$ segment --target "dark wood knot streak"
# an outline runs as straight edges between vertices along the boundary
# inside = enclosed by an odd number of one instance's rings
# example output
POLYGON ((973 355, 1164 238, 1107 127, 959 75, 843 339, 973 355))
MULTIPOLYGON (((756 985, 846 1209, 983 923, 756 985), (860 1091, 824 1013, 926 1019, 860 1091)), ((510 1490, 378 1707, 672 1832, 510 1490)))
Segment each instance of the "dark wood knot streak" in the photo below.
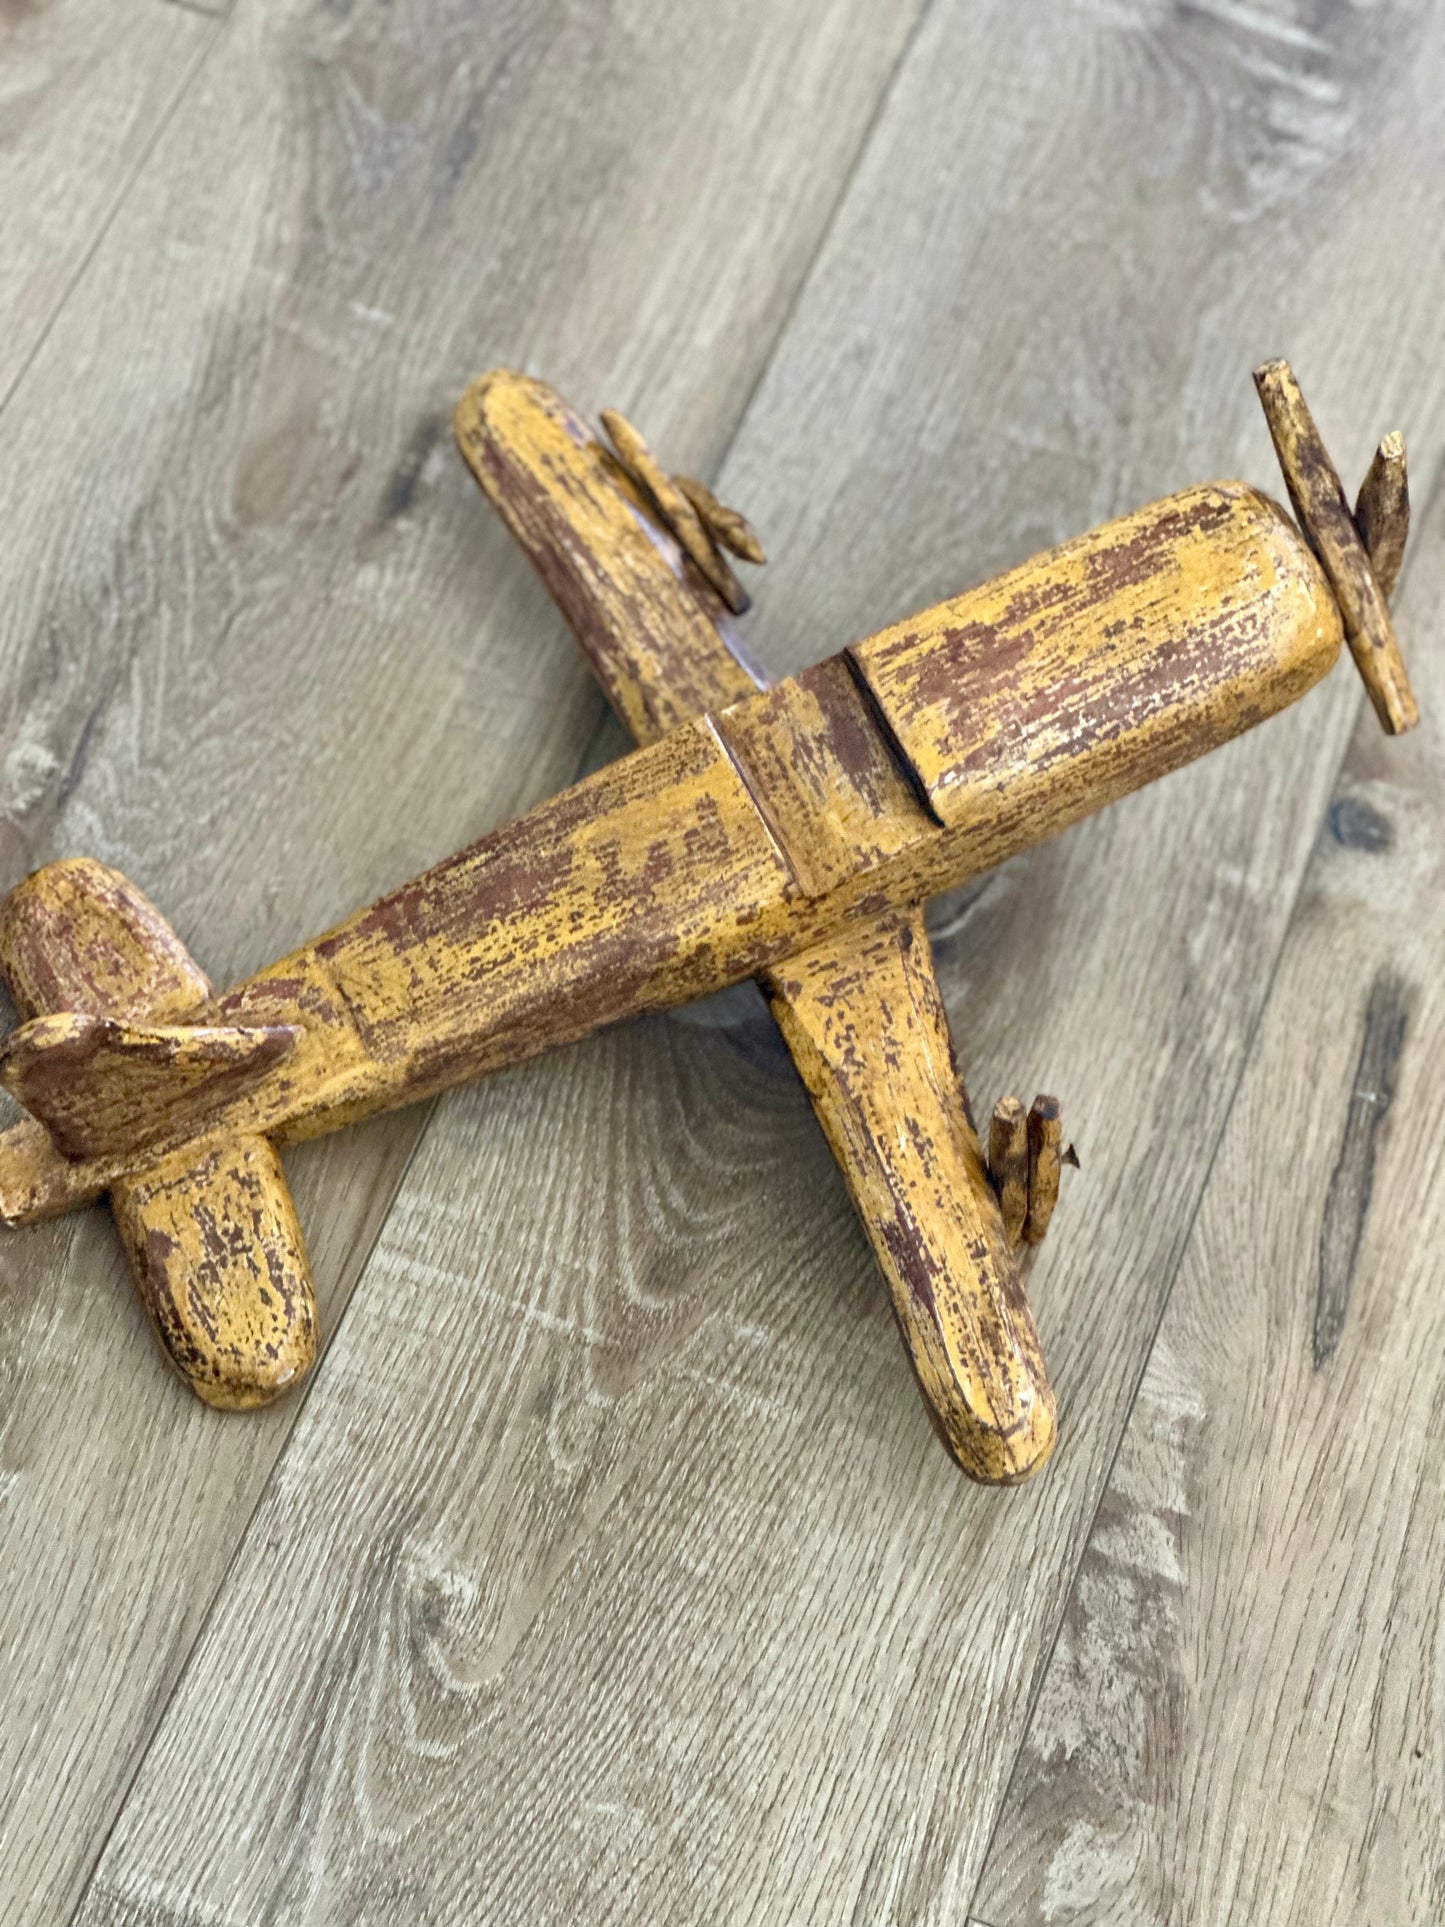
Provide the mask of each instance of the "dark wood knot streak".
POLYGON ((139 890, 103 866, 76 858, 35 873, 0 906, 0 959, 24 1022, 5 1047, 0 1076, 33 1116, 0 1137, 0 1214, 18 1225, 109 1192, 141 1293, 173 1365, 213 1405, 261 1404, 303 1375, 315 1351, 317 1318, 306 1255, 274 1147, 426 1095, 642 1011, 662 1009, 756 974, 766 991, 873 1244, 929 1415, 953 1458, 976 1480, 1011 1484, 1038 1470, 1054 1447, 1057 1413, 1018 1259, 1047 1229, 1064 1157, 1057 1103, 1002 1101, 992 1117, 988 1160, 970 1115, 921 917, 924 901, 1285 707, 1326 673, 1346 634, 1387 727, 1408 727, 1413 705, 1385 608, 1408 517, 1402 446, 1388 440, 1352 518, 1293 382, 1263 370, 1261 388, 1305 535, 1267 498, 1239 482, 1194 487, 1057 549, 768 689, 747 659, 732 621, 745 599, 720 551, 762 559, 751 529, 699 484, 670 478, 624 418, 610 416, 611 450, 544 383, 500 370, 473 384, 456 412, 461 453, 551 590, 639 749, 219 996, 139 890))

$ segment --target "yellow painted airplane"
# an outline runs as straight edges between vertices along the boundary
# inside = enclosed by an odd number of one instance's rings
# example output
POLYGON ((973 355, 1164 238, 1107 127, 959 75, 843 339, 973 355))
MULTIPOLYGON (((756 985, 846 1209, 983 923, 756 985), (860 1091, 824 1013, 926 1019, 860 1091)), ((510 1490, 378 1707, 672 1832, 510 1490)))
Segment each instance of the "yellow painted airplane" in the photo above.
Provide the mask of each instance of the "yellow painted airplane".
POLYGON ((141 1295, 171 1361, 203 1399, 222 1408, 264 1404, 306 1373, 318 1338, 309 1265, 275 1147, 423 1097, 620 1020, 758 977, 796 1061, 872 1241, 928 1412, 949 1452, 972 1478, 1010 1484, 1039 1469, 1055 1444, 1056 1406, 1021 1277, 1020 1254, 1048 1228, 1063 1153, 1057 1103, 1000 1103, 983 1146, 964 1095, 922 919, 924 901, 1275 713, 1313 686, 1348 642, 1386 729, 1409 728, 1415 709, 1387 610, 1409 520, 1403 443, 1387 436, 1352 511, 1286 363, 1255 374, 1300 526, 1265 496, 1235 481, 1192 488, 1097 530, 768 688, 742 648, 733 619, 747 603, 727 555, 762 560, 752 529, 700 484, 667 474, 623 417, 605 416, 609 447, 545 384, 494 371, 464 395, 455 420, 462 455, 553 593, 638 748, 236 987, 217 994, 149 901, 121 875, 84 858, 55 862, 21 882, 0 905, 0 963, 22 1020, 0 1053, 0 1079, 31 1116, 0 1135, 0 1218, 24 1226, 108 1193, 141 1295))

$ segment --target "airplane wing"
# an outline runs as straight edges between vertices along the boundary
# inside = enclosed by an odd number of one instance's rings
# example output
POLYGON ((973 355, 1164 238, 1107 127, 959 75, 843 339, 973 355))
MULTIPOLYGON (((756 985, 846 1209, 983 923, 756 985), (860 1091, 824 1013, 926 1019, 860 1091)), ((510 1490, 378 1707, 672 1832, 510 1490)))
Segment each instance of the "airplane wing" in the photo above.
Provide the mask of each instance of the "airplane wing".
MULTIPOLYGON (((19 1213, 28 1166, 42 1176, 56 1164, 52 1141, 76 1161, 102 1155, 114 1137, 130 1142, 135 1116, 166 1112, 170 1125, 225 1088, 267 1075, 295 1044, 294 1030, 187 1027, 182 1020, 207 1002, 211 987, 162 918, 128 879, 89 858, 51 864, 15 888, 0 909, 0 965, 23 1023, 5 1050, 4 1080, 50 1127, 28 1119, 5 1133, 6 1214, 19 1213)), ((224 1132, 110 1183, 110 1201, 140 1295, 172 1366, 204 1401, 227 1409, 265 1404, 306 1373, 318 1342, 315 1296, 305 1247, 277 1152, 261 1135, 224 1132)), ((89 1167, 78 1161, 73 1166, 83 1186, 89 1167)))
MULTIPOLYGON (((1047 1460, 1055 1437, 1055 1401, 1019 1271, 1018 1238, 1043 1235, 1044 1202, 1029 1233, 1020 1208, 1007 1229, 957 1068, 921 913, 889 910, 854 922, 836 938, 772 971, 763 983, 890 1287, 895 1317, 935 1428, 954 1458, 977 1480, 1006 1484, 1027 1477, 1047 1460)), ((698 532, 678 514, 679 492, 698 517, 727 515, 697 483, 664 490, 640 440, 629 429, 609 452, 551 388, 525 375, 495 373, 472 385, 457 408, 456 437, 465 460, 567 616, 606 694, 640 744, 707 712, 728 741, 727 708, 765 684, 743 654, 722 583, 694 563, 698 532)), ((855 772, 824 773, 866 804, 870 784, 908 784, 908 774, 889 764, 858 785, 855 772)), ((802 888, 825 856, 800 845, 789 853, 802 888)), ((820 685, 819 701, 862 700, 820 685)), ((863 729, 873 755, 885 754, 876 732, 863 729)), ((716 520, 711 524, 726 545, 746 554, 716 520)), ((1012 1188, 1026 1198, 1026 1174, 1012 1188)))

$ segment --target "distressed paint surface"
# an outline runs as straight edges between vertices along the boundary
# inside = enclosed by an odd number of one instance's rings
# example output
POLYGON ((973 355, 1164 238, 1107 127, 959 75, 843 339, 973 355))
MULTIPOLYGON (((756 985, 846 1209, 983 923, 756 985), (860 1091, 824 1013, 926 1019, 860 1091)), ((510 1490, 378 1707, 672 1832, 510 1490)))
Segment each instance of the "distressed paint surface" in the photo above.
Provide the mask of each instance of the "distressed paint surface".
MULTIPOLYGON (((947 1448, 976 1478, 1012 1481, 1040 1468, 1052 1448, 1054 1402, 1008 1236, 999 1239, 998 1207, 978 1150, 920 915, 913 911, 872 917, 789 966, 760 978, 845 1177, 893 1297, 898 1326, 935 1429, 947 1448), (871 1074, 861 1040, 887 1043, 889 1075, 871 1074)), ((629 607, 618 613, 614 572, 590 567, 599 470, 604 506, 616 500, 607 456, 552 389, 527 377, 502 375, 474 384, 458 408, 458 443, 482 486, 547 581, 567 585, 562 605, 614 706, 644 744, 656 737, 660 718, 683 722, 688 708, 725 712, 713 722, 800 889, 813 897, 846 880, 864 855, 895 855, 931 825, 908 778, 880 733, 846 657, 818 664, 776 698, 730 706, 753 672, 735 656, 736 636, 707 584, 686 578, 660 529, 628 559, 629 607)), ((700 485, 682 481, 698 512, 723 520, 727 539, 756 563, 764 558, 752 530, 700 485)))
MULTIPOLYGON (((1251 726, 1296 699, 1326 672, 1340 649, 1340 619, 1317 565, 1280 510, 1243 485, 1217 484, 1156 504, 895 628, 852 652, 911 778, 935 803, 939 822, 908 804, 813 895, 798 885, 770 822, 803 815, 790 846, 828 848, 829 782, 846 780, 857 749, 840 745, 837 713, 811 727, 817 685, 791 681, 642 748, 470 847, 197 1013, 207 1023, 302 1026, 295 1054, 255 1091, 218 1109, 209 1123, 295 1138, 316 1134, 579 1037, 609 1021, 691 1000, 809 948, 849 922, 923 901, 1251 726), (770 737, 793 705, 828 777, 821 789, 772 754, 738 769, 753 730, 770 737)), ((0 1138, 0 1208, 12 1222, 43 1214, 109 1182, 114 1163, 50 1173, 29 1139, 0 1138)))
POLYGON ((530 559, 569 622, 609 700, 641 744, 750 694, 762 678, 743 664, 741 637, 715 590, 687 566, 678 542, 650 516, 637 490, 583 420, 547 385, 526 376, 496 370, 470 385, 456 409, 455 430, 459 449, 480 486, 530 559))
POLYGON ((277 1153, 264 1136, 227 1133, 199 1146, 189 1145, 113 1186, 110 1201, 141 1299, 167 1357, 192 1390, 208 1404, 224 1409, 247 1409, 268 1403, 304 1378, 316 1355, 319 1327, 308 1254, 277 1153))
POLYGON ((34 1019, 9 1038, 0 1065, 0 1083, 46 1127, 60 1152, 73 1161, 133 1152, 147 1144, 194 1134, 210 1117, 262 1082, 294 1049, 301 1035, 299 1026, 137 1025, 108 1017, 69 1011, 34 1019))
MULTIPOLYGON (((636 1025, 445 1103, 106 1854, 83 1919, 128 1927, 139 1917, 346 1920, 377 1910, 437 1919, 960 1922, 1018 1927, 1011 1912, 971 1903, 972 1879, 1073 1567, 1258 1010, 1354 682, 1339 676, 1280 722, 969 891, 935 938, 954 1030, 992 1093, 1017 1072, 1058 1081, 1085 1144, 1087 1181, 1069 1188, 1069 1238, 1039 1267, 1043 1325, 1065 1377, 1066 1449, 1044 1483, 1002 1501, 953 1481, 910 1405, 867 1255, 766 1024, 743 1020, 636 1025), (279 1623, 291 1653, 283 1704, 265 1687, 279 1623)), ((1321 11, 1284 39, 1258 10, 1133 6, 1029 12, 953 7, 954 31, 927 34, 767 380, 721 476, 781 553, 752 634, 780 672, 1202 472, 1197 456, 1270 485, 1266 438, 1230 368, 1276 340, 1298 345, 1347 452, 1368 455, 1377 397, 1419 429, 1422 475, 1438 442, 1431 267, 1418 245, 1421 197, 1392 197, 1413 112, 1441 71, 1411 9, 1321 11)), ((338 892, 307 922, 309 845, 250 838, 245 878, 276 877, 267 949, 226 947, 223 909, 186 893, 176 863, 156 895, 236 978, 529 801, 505 796, 505 733, 464 732, 477 767, 436 773, 413 664, 437 565, 479 612, 505 570, 433 462, 416 493, 408 629, 384 611, 350 649, 375 686, 392 679, 423 735, 364 745, 338 892)), ((489 333, 448 311, 446 340, 498 340, 593 403, 616 395, 680 462, 718 453, 696 416, 736 392, 731 315, 701 339, 683 302, 621 368, 560 354, 533 307, 489 333)), ((476 687, 569 688, 548 617, 526 582, 499 622, 466 629, 476 687)), ((597 301, 567 253, 547 287, 553 312, 622 331, 637 303, 597 301)), ((1287 1779, 1254 1803, 1260 1860, 1321 1818, 1287 1779)), ((377 438, 413 420, 371 364, 346 379, 377 438)), ((129 1355, 111 1394, 139 1420, 177 1403, 129 1355)), ((337 1190, 373 1131, 338 1135, 298 1158, 337 1190)), ((591 154, 548 134, 579 207, 602 212, 591 154)), ((191 1424, 191 1437, 232 1454, 289 1420, 295 1405, 254 1426, 191 1424)), ((1244 1425, 1220 1474, 1232 1511, 1248 1510, 1244 1425)), ((408 309, 408 367, 426 383, 436 334, 408 309)), ((314 577, 307 526, 283 553, 295 592, 314 577)), ((641 126, 609 71, 596 120, 641 126)), ((293 826, 282 772, 250 787, 293 826)), ((1238 1234, 1257 1241, 1275 1219, 1240 1210, 1238 1234)), ((1269 1134, 1280 1092, 1272 1078, 1254 1125, 1269 1134)), ((27 1240, 22 1262, 58 1244, 70 1226, 27 1240)), ((593 254, 623 255, 604 214, 593 254)), ((474 200, 452 232, 489 230, 474 200)), ((722 274, 740 251, 705 234, 722 274)), ((710 46, 691 61, 719 86, 710 46)))
POLYGON ((1271 501, 1243 483, 1222 482, 1195 487, 1074 540, 980 588, 883 632, 852 650, 858 670, 937 816, 974 852, 970 868, 982 868, 1219 744, 1302 695, 1333 664, 1342 639, 1339 614, 1324 578, 1293 526, 1271 501))
POLYGON ((952 1456, 975 1479, 1009 1484, 1036 1471, 1049 1459, 1056 1437, 1056 1406, 1035 1326, 963 1095, 921 913, 889 913, 789 961, 765 978, 775 1013, 870 1236, 890 1290, 894 1314, 935 1428, 952 1456))
MULTIPOLYGON (((112 1186, 143 1297, 177 1367, 214 1403, 249 1404, 292 1383, 315 1344, 310 1282, 282 1177, 259 1143, 316 1135, 519 1061, 623 1018, 676 1005, 759 972, 873 1241, 935 1429, 973 1477, 1011 1483, 1043 1465, 1055 1440, 1054 1400, 1013 1252, 969 1117, 917 912, 922 901, 1279 710, 1323 676, 1340 649, 1340 617, 1317 563, 1279 509, 1243 484, 1205 485, 1121 519, 778 685, 707 709, 754 680, 728 649, 723 610, 638 502, 631 484, 556 398, 528 379, 496 375, 472 386, 457 412, 459 444, 578 629, 603 682, 645 746, 468 848, 244 984, 191 1010, 192 1033, 124 1031, 97 1011, 27 1025, 6 1047, 4 1081, 51 1130, 21 1124, 0 1140, 0 1210, 12 1223, 44 1217, 112 1186), (205 1138, 236 1154, 196 1162, 205 1138)), ((154 916, 116 884, 111 978, 140 956, 160 995, 182 1002, 187 974, 154 916)), ((1030 1115, 1027 1242, 1042 1238, 1058 1187, 1057 1111, 1046 1142, 1030 1115)), ((28 879, 10 922, 62 938, 75 870, 28 879)), ((67 980, 31 943, 17 974, 67 980)))
POLYGON ((177 1021, 201 1014, 212 986, 152 904, 126 877, 87 858, 57 862, 22 882, 0 905, 0 962, 19 1012, 31 1020, 7 1044, 4 1076, 17 1096, 44 1109, 51 1128, 23 1122, 10 1136, 63 1182, 68 1170, 83 1189, 97 1168, 86 1148, 116 1138, 129 1147, 124 1157, 103 1162, 114 1215, 140 1299, 174 1370, 205 1403, 234 1410, 266 1403, 303 1377, 316 1355, 318 1323, 309 1259, 277 1153, 262 1135, 226 1129, 156 1160, 135 1154, 136 1130, 150 1143, 169 1128, 193 1129, 197 1116, 263 1077, 294 1048, 299 1033, 294 1025, 239 1032, 177 1021), (49 1030, 55 1047, 36 1049, 49 1030))
POLYGON ((70 1010, 163 1023, 189 1015, 212 995, 212 985, 150 902, 124 875, 89 858, 55 861, 17 885, 0 903, 0 967, 17 1008, 25 1016, 70 1010))

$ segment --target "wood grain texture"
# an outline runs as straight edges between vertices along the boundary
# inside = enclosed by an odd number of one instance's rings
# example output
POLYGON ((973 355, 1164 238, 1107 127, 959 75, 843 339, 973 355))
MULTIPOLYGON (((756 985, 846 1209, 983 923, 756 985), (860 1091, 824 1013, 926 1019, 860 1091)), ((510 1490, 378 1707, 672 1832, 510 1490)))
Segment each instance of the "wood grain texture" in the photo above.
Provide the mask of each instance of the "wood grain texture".
MULTIPOLYGON (((1092 1533, 976 1902, 982 1917, 1007 1924, 1262 1920, 1284 1927, 1377 1920, 1426 1927, 1445 1905, 1445 1620, 1440 1579, 1445 1563, 1445 1318, 1438 1257, 1445 1232, 1445 1130, 1439 1074, 1445 1031, 1439 964, 1445 928, 1445 660, 1437 647, 1415 652, 1424 725, 1408 745, 1389 745, 1364 715, 1316 848, 1260 1035, 1092 1533)), ((1445 497, 1438 494, 1399 598, 1402 629, 1429 634, 1445 587, 1445 497)))
MULTIPOLYGON (((868 1251, 773 1030, 747 998, 627 1030, 449 1100, 404 1193, 86 1899, 85 1927, 222 1915, 340 1922, 376 1907, 444 1919, 952 1922, 964 1917, 1047 1649, 1214 1149, 1358 696, 1341 676, 1284 719, 940 906, 933 947, 975 1091, 1045 1087, 1061 1097, 1084 1167, 1032 1277, 1071 1449, 1022 1494, 967 1489, 920 1427, 868 1251), (291 1696, 280 1715, 263 1685, 274 1625, 287 1627, 291 1696)), ((1427 465, 1445 427, 1434 272, 1423 272, 1417 220, 1442 221, 1441 32, 1422 9, 1332 13, 1283 38, 1233 8, 1023 8, 934 5, 716 489, 765 531, 770 557, 751 622, 771 665, 785 671, 1200 473, 1235 471, 1273 488, 1274 458, 1244 368, 1287 343, 1348 473, 1362 472, 1382 422, 1403 422, 1427 465)), ((609 389, 670 457, 689 465, 649 406, 609 389)), ((585 403, 564 365, 535 361, 585 403)))
POLYGON ((145 0, 17 0, 0 8, 0 407, 4 403, 142 165, 148 149, 211 42, 213 27, 201 18, 145 0))
MULTIPOLYGON (((0 418, 7 537, 0 549, 0 867, 9 883, 52 857, 85 849, 138 879, 219 982, 230 983, 573 776, 599 719, 600 700, 503 531, 489 529, 447 440, 454 397, 488 360, 538 358, 584 398, 614 398, 644 417, 681 466, 709 473, 793 296, 909 23, 906 7, 653 7, 327 4, 239 5, 63 312, 0 418)), ((3 1482, 5 1709, 0 1731, 0 1913, 45 1922, 67 1914, 295 1413, 223 1424, 161 1380, 110 1229, 97 1215, 60 1225, 5 1251, 3 1482)), ((424 1122, 415 1112, 289 1160, 328 1329, 334 1325, 424 1122)))

